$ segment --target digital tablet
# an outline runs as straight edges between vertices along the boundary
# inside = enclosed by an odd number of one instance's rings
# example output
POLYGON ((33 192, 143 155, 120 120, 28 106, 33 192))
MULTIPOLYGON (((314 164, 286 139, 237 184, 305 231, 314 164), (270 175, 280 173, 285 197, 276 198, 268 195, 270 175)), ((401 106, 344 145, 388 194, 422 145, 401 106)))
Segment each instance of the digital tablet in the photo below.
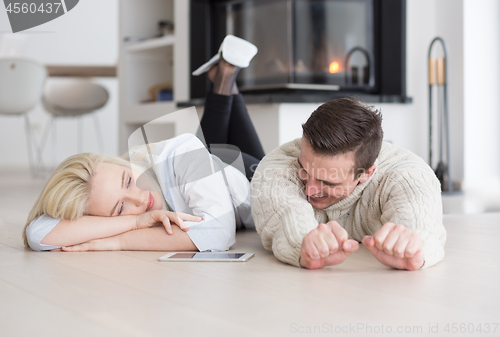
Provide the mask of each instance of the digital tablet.
POLYGON ((159 257, 159 261, 166 262, 170 261, 175 262, 189 262, 187 261, 196 262, 245 262, 254 256, 254 253, 225 252, 172 252, 159 257))

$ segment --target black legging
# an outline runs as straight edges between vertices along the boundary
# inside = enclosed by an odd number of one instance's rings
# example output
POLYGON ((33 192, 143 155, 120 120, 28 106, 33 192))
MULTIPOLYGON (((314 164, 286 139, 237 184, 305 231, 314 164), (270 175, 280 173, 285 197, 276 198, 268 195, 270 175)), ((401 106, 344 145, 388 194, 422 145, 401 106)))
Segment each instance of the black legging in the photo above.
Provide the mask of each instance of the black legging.
MULTIPOLYGON (((211 144, 227 144, 237 146, 241 152, 244 164, 246 176, 250 181, 258 164, 265 154, 259 139, 247 111, 243 98, 241 94, 228 96, 224 95, 220 95, 209 92, 206 98, 204 113, 200 123, 206 143, 209 148, 211 144)), ((228 158, 220 158, 228 164, 232 161, 228 158)))

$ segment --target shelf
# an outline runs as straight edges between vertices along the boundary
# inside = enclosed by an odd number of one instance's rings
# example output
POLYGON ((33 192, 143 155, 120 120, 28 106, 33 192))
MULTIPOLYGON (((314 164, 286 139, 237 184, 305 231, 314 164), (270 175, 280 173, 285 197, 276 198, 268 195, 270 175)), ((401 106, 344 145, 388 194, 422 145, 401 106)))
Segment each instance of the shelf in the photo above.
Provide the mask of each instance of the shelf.
POLYGON ((163 37, 157 38, 153 38, 143 41, 135 43, 126 44, 125 49, 128 52, 133 52, 146 51, 164 47, 169 46, 173 46, 175 42, 175 35, 168 35, 163 37))
POLYGON ((140 103, 151 98, 150 89, 158 85, 169 84, 172 88, 174 100, 187 100, 189 96, 189 43, 189 15, 190 1, 182 0, 148 0, 146 5, 144 0, 119 0, 119 35, 121 41, 119 45, 119 71, 118 75, 119 85, 119 152, 127 152, 129 136, 141 126, 159 118, 158 122, 149 124, 149 128, 155 128, 158 137, 172 137, 180 133, 185 133, 199 125, 199 119, 194 117, 186 118, 186 112, 174 113, 179 110, 175 101, 165 101, 146 103, 140 103), (175 26, 175 33, 160 37, 154 37, 158 32, 158 24, 161 21, 173 22, 175 26), (139 41, 131 39, 126 42, 125 37, 153 37, 139 41))
MULTIPOLYGON (((275 91, 270 90, 266 92, 256 93, 249 93, 241 92, 247 104, 263 104, 286 103, 323 103, 337 98, 348 97, 352 97, 360 100, 365 103, 384 103, 407 104, 412 104, 412 98, 407 96, 370 94, 358 92, 326 91, 291 90, 275 91)), ((203 106, 205 102, 205 98, 198 98, 185 101, 178 101, 177 104, 179 108, 191 106, 203 106)))

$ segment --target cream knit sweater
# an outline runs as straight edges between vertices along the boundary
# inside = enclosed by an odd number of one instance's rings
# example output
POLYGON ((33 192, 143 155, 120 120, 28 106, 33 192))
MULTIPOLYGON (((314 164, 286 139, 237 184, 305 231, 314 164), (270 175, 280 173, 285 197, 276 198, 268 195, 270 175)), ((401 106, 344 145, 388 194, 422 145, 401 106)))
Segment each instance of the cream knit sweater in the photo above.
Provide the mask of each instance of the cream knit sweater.
POLYGON ((364 183, 357 186, 348 197, 322 210, 314 209, 307 201, 304 189, 304 183, 299 179, 297 171, 301 142, 300 138, 283 145, 270 153, 262 160, 255 173, 251 183, 252 213, 256 228, 266 249, 271 250, 280 261, 299 267, 300 250, 303 238, 320 223, 325 223, 331 220, 337 221, 348 232, 349 237, 360 242, 365 235, 372 235, 387 222, 404 225, 421 236, 425 261, 424 268, 430 267, 443 259, 446 234, 442 221, 442 207, 440 185, 433 171, 422 159, 411 152, 385 142, 375 163, 376 167, 375 173, 364 183))

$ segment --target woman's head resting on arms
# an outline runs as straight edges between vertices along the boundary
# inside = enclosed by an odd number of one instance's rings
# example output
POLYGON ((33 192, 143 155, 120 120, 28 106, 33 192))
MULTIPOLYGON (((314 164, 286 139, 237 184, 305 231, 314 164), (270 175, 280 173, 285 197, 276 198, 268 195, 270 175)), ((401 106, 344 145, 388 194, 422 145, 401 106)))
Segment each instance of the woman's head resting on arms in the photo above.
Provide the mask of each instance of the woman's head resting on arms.
POLYGON ((158 187, 151 186, 150 191, 138 188, 134 176, 139 175, 131 169, 129 161, 118 157, 100 155, 89 153, 82 153, 70 157, 65 160, 54 170, 29 214, 23 233, 23 240, 27 247, 26 228, 32 221, 43 214, 56 218, 75 220, 85 215, 104 216, 135 215, 143 214, 148 211, 162 209, 163 205, 163 199, 158 191, 158 187))

